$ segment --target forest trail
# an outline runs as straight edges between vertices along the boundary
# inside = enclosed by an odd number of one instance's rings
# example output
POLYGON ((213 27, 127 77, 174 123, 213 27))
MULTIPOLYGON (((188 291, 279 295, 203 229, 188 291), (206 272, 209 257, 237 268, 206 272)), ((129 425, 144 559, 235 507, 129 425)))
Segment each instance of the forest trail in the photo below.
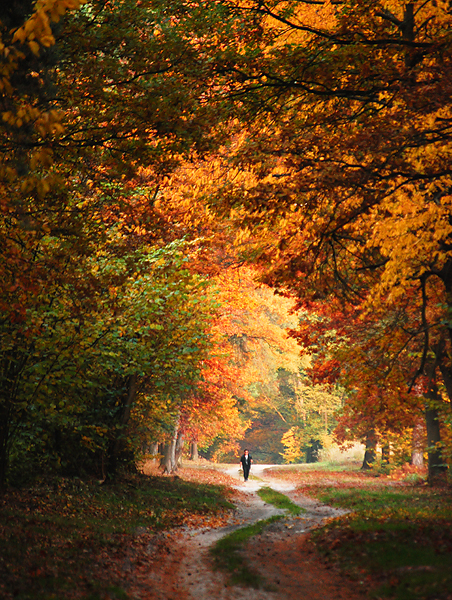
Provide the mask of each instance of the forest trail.
POLYGON ((150 571, 140 581, 141 592, 136 596, 148 600, 301 600, 365 600, 366 596, 362 590, 363 583, 351 581, 322 561, 319 555, 306 543, 309 531, 327 520, 342 515, 344 511, 330 507, 297 493, 292 485, 272 479, 266 471, 273 465, 253 465, 250 479, 245 483, 239 476, 238 465, 223 470, 237 481, 236 488, 243 499, 226 527, 207 529, 186 529, 176 534, 170 534, 161 540, 150 571), (227 575, 213 570, 209 549, 219 539, 236 529, 285 512, 263 502, 256 492, 264 485, 286 494, 292 501, 306 509, 301 517, 283 519, 272 524, 259 535, 252 538, 245 547, 244 557, 251 568, 264 577, 271 591, 229 585, 227 575))

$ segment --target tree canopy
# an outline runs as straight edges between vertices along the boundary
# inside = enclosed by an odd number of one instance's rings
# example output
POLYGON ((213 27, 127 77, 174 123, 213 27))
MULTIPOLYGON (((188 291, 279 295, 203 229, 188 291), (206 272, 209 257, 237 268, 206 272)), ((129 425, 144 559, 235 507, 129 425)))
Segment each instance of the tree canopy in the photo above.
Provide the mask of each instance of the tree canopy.
POLYGON ((221 214, 235 211, 237 223, 254 237, 252 256, 267 268, 266 282, 299 297, 299 307, 318 314, 320 318, 304 323, 296 335, 307 349, 327 348, 328 332, 334 331, 343 344, 318 355, 324 365, 326 359, 334 369, 321 367, 327 376, 341 373, 351 388, 365 391, 362 374, 365 369, 377 387, 400 399, 400 388, 414 396, 434 397, 435 409, 443 410, 443 418, 450 424, 451 337, 450 322, 451 253, 450 88, 451 75, 450 10, 448 3, 436 2, 369 2, 356 0, 335 3, 275 2, 255 5, 256 13, 265 16, 265 26, 274 32, 272 44, 233 79, 241 111, 248 111, 248 133, 228 160, 249 170, 248 185, 232 186, 227 196, 220 192, 211 202, 221 214))
MULTIPOLYGON (((225 321, 210 288, 215 283, 234 314, 234 304, 252 306, 256 320, 261 310, 254 291, 234 287, 230 266, 252 262, 261 281, 295 299, 299 322, 287 324, 311 361, 308 371, 314 385, 342 386, 348 394, 337 432, 340 439, 379 437, 381 442, 405 428, 415 429, 425 412, 433 463, 439 471, 451 449, 440 455, 439 423, 450 437, 452 387, 451 146, 451 13, 448 1, 402 2, 396 0, 290 1, 219 0, 215 3, 153 0, 39 0, 33 3, 25 0, 0 8, 0 150, 0 272, 2 284, 0 298, 0 481, 6 479, 8 456, 18 461, 39 441, 42 456, 63 461, 61 435, 68 432, 109 470, 139 443, 141 428, 169 433, 176 422, 197 436, 197 421, 228 413, 229 433, 237 436, 249 416, 239 419, 238 366, 225 359, 235 334, 243 341, 256 324, 225 321)), ((285 385, 283 371, 272 379, 273 391, 249 370, 242 376, 246 394, 279 398, 294 419, 292 433, 304 444, 302 411, 274 390, 285 385)), ((260 314, 271 338, 271 317, 260 314)), ((281 339, 276 340, 282 352, 292 353, 281 339)))

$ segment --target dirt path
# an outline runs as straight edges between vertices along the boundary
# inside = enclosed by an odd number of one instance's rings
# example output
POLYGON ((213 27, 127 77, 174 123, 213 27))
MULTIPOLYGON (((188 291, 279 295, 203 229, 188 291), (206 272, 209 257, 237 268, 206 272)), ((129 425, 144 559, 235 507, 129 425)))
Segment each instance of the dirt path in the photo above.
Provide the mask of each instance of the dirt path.
POLYGON ((306 543, 308 532, 326 520, 341 515, 343 511, 326 506, 296 493, 292 485, 271 480, 264 471, 271 465, 259 465, 252 468, 253 478, 246 482, 240 481, 237 467, 232 467, 225 472, 237 480, 236 489, 241 490, 244 501, 240 504, 226 527, 215 529, 186 530, 163 537, 155 547, 150 549, 151 569, 141 571, 139 587, 142 593, 133 592, 139 597, 148 600, 362 600, 367 597, 361 592, 362 583, 347 580, 332 568, 323 563, 318 555, 306 543), (257 590, 228 585, 226 575, 212 570, 209 549, 217 540, 235 529, 284 512, 263 502, 255 492, 264 484, 285 494, 308 511, 300 517, 284 519, 273 524, 260 535, 251 539, 245 549, 247 562, 262 575, 274 591, 257 590))

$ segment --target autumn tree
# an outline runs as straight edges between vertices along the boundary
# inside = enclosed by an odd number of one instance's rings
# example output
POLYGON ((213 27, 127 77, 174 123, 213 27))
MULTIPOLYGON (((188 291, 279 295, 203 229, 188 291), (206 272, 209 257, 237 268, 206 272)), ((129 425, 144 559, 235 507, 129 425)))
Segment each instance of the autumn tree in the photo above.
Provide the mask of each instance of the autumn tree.
POLYGON ((383 314, 378 322, 374 311, 366 317, 361 313, 356 314, 356 309, 345 310, 342 303, 331 301, 327 307, 321 299, 310 303, 310 313, 305 313, 294 335, 302 347, 310 350, 312 360, 309 372, 312 381, 334 387, 339 380, 345 391, 343 407, 339 413, 339 424, 335 431, 338 442, 342 442, 358 439, 368 447, 362 468, 366 468, 375 460, 377 443, 381 444, 385 454, 392 440, 392 450, 398 453, 397 440, 410 430, 417 436, 419 422, 422 418, 423 403, 418 390, 409 392, 407 382, 419 357, 416 353, 405 350, 401 338, 409 309, 416 309, 409 301, 395 312, 383 314))
POLYGON ((319 460, 321 450, 329 447, 333 442, 333 431, 337 424, 336 416, 342 405, 342 395, 339 390, 330 390, 326 385, 314 384, 305 376, 299 382, 295 407, 296 411, 291 421, 291 428, 281 437, 284 448, 282 455, 285 462, 302 462, 313 463, 319 460))
MULTIPOLYGON (((230 392, 239 404, 242 416, 250 425, 246 434, 229 440, 235 445, 238 439, 246 439, 245 444, 253 447, 261 459, 270 462, 278 462, 284 449, 280 438, 301 419, 303 427, 319 415, 322 425, 312 429, 312 444, 320 444, 324 437, 325 410, 330 409, 329 431, 333 422, 329 394, 319 392, 316 397, 326 399, 326 407, 321 407, 322 399, 312 411, 302 410, 299 416, 297 407, 303 403, 303 390, 310 391, 310 385, 306 379, 301 386, 301 370, 309 364, 309 356, 300 361, 299 350, 293 342, 286 337, 286 329, 297 325, 297 316, 291 313, 292 303, 257 281, 263 274, 262 269, 244 268, 243 263, 249 248, 253 248, 253 236, 244 236, 235 226, 237 214, 219 220, 215 211, 208 207, 208 199, 218 194, 218 188, 223 186, 223 193, 231 189, 224 175, 246 187, 255 182, 254 174, 231 167, 224 162, 226 148, 222 148, 208 160, 182 165, 160 190, 154 208, 162 220, 170 217, 174 231, 184 231, 186 236, 195 241, 199 249, 193 268, 211 277, 219 289, 219 300, 222 306, 216 328, 220 335, 215 345, 221 353, 220 360, 215 360, 215 374, 220 368, 222 386, 230 392)), ((214 447, 206 448, 209 456, 216 456, 227 447, 217 439, 214 447)), ((246 133, 236 137, 236 149, 246 133)), ((298 450, 303 457, 310 445, 307 439, 305 450, 298 450)), ((205 418, 201 416, 203 427, 208 429, 205 418)))
MULTIPOLYGON (((229 261, 228 227, 242 227, 240 242, 249 259, 266 266, 265 282, 299 298, 298 308, 319 309, 328 321, 339 308, 353 326, 366 321, 390 386, 395 363, 406 388, 425 398, 431 440, 438 440, 438 418, 450 423, 451 372, 450 163, 450 96, 451 77, 450 10, 445 2, 406 3, 347 0, 340 3, 320 2, 186 2, 39 0, 35 5, 20 1, 0 10, 2 66, 1 187, 2 366, 2 423, 10 423, 10 410, 17 400, 17 382, 47 335, 48 314, 63 297, 74 309, 80 331, 96 312, 96 304, 111 285, 127 296, 135 259, 145 247, 149 255, 187 233, 194 242, 196 230, 206 233, 203 221, 180 222, 172 229, 171 215, 178 207, 166 211, 168 191, 162 192, 162 181, 184 160, 216 159, 225 175, 203 196, 209 215, 227 216, 217 250, 229 261), (101 276, 93 265, 99 253, 111 264, 128 256, 126 275, 119 283, 113 270, 101 276), (392 328, 385 327, 386 314, 399 315, 392 328), (378 343, 381 333, 394 336, 395 343, 378 343)), ((201 243, 205 260, 198 263, 199 273, 208 271, 208 243, 201 243)), ((2 457, 10 433, 0 430, 2 457)), ((61 321, 51 313, 51 322, 71 324, 70 314, 61 321)), ((358 347, 361 338, 351 332, 347 339, 358 347)), ((2 458, 0 478, 4 477, 5 462, 2 458)), ((359 389, 361 374, 352 379, 359 389)), ((114 312, 114 297, 107 307, 114 312)))
POLYGON ((219 349, 226 353, 228 344, 227 338, 223 338, 222 342, 214 347, 217 357, 211 358, 204 363, 203 380, 194 394, 194 401, 189 408, 186 432, 186 436, 191 445, 190 454, 193 459, 197 459, 199 450, 210 455, 214 461, 219 461, 225 456, 231 453, 236 454, 238 440, 242 439, 245 431, 250 423, 244 419, 240 411, 240 397, 246 396, 246 389, 240 389, 240 382, 245 380, 244 376, 230 364, 230 355, 225 354, 218 356, 219 349))
MULTIPOLYGON (((209 56, 225 40, 241 40, 249 35, 230 10, 196 8, 187 12, 185 4, 118 2, 80 2, 76 0, 40 0, 34 4, 21 1, 0 9, 2 78, 0 183, 1 189, 1 324, 0 481, 5 481, 8 455, 16 433, 23 440, 39 436, 25 416, 34 412, 41 432, 48 427, 48 413, 66 419, 66 408, 86 422, 76 434, 90 447, 105 450, 103 425, 97 430, 96 404, 124 426, 139 389, 137 378, 143 376, 148 384, 147 397, 157 395, 148 381, 159 372, 157 363, 146 370, 143 362, 153 342, 159 346, 161 366, 173 393, 171 407, 200 374, 195 363, 202 357, 206 343, 203 325, 198 323, 198 342, 193 342, 191 329, 182 324, 184 311, 190 321, 193 307, 203 296, 193 277, 181 267, 170 270, 156 286, 163 295, 147 308, 142 303, 136 315, 121 300, 135 301, 134 291, 147 297, 155 273, 153 256, 161 249, 172 258, 165 222, 156 220, 152 205, 163 177, 190 151, 203 152, 212 147, 218 134, 213 128, 223 113, 208 102, 209 56), (147 310, 155 326, 161 303, 172 306, 149 335, 143 335, 147 310), (146 204, 136 191, 141 167, 148 169, 146 204), (120 357, 127 347, 133 351, 125 363, 120 357), (137 263, 151 271, 145 274, 137 263)), ((120 435, 110 439, 110 455, 114 457, 120 435)))
POLYGON ((292 302, 274 294, 273 290, 256 282, 257 272, 253 269, 243 266, 225 271, 217 277, 221 283, 223 305, 218 326, 225 336, 229 347, 229 368, 238 374, 231 389, 236 397, 242 418, 248 423, 248 429, 237 441, 251 446, 256 459, 273 462, 279 458, 278 452, 282 449, 280 438, 290 426, 291 416, 294 412, 295 399, 289 392, 290 382, 297 380, 300 364, 299 352, 296 343, 287 336, 286 328, 296 323, 296 316, 291 314, 292 302))
MULTIPOLYGON (((274 42, 249 65, 243 65, 231 78, 231 98, 240 98, 239 112, 248 119, 248 136, 230 161, 247 169, 256 180, 211 200, 221 214, 233 209, 241 226, 262 238, 253 255, 268 266, 267 282, 297 295, 300 307, 309 308, 312 301, 320 303, 326 313, 336 298, 359 328, 361 318, 374 323, 368 330, 382 333, 386 314, 398 314, 409 301, 402 318, 393 322, 396 342, 380 360, 390 366, 401 360, 400 371, 405 371, 404 388, 413 390, 415 380, 421 386, 428 410, 442 411, 444 423, 450 422, 450 399, 451 331, 449 326, 451 276, 450 161, 450 96, 451 77, 450 10, 446 2, 405 3, 350 0, 339 3, 271 2, 252 5, 256 13, 265 17, 265 27, 275 33, 274 42)), ((439 426, 434 415, 428 426, 439 426)), ((358 372, 353 385, 361 386, 358 372)), ((440 460, 431 473, 442 469, 440 460)))

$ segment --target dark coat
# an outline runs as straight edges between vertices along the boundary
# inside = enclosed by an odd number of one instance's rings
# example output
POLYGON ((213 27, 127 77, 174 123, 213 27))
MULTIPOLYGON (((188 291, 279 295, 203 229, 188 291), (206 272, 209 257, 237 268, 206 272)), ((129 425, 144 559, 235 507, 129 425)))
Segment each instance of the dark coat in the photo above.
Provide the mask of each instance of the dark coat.
POLYGON ((252 456, 248 454, 248 456, 242 455, 240 461, 242 465, 244 470, 249 470, 251 466, 252 458, 252 456))

